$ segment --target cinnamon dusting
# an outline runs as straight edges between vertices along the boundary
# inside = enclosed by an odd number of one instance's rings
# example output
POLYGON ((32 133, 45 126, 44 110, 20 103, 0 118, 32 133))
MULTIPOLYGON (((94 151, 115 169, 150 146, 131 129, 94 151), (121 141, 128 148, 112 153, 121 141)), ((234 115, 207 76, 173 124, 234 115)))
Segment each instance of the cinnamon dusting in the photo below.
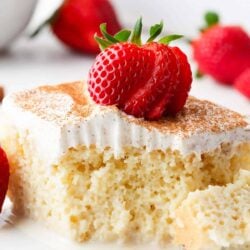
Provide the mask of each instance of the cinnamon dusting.
MULTIPOLYGON (((120 116, 129 122, 138 124, 150 130, 155 129, 163 133, 176 133, 181 135, 179 136, 189 136, 193 134, 207 132, 218 133, 231 130, 240 127, 247 127, 248 123, 245 121, 243 116, 237 113, 205 100, 200 100, 190 96, 185 106, 175 117, 168 116, 158 121, 148 121, 132 117, 127 115, 113 106, 102 106, 102 110, 109 112, 115 112, 120 116)), ((92 102, 89 97, 86 88, 86 84, 82 82, 75 82, 51 86, 44 86, 31 90, 20 92, 13 95, 14 102, 23 109, 29 111, 46 120, 61 124, 75 123, 76 122, 86 118, 91 115, 94 109, 100 106, 92 102)))

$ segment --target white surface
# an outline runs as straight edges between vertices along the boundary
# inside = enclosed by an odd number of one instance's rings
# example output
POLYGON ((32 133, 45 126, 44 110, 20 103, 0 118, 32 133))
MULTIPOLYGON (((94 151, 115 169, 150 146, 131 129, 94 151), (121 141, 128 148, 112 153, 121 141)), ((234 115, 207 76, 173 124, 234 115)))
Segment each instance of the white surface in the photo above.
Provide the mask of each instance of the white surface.
POLYGON ((93 57, 76 54, 68 50, 55 40, 51 34, 44 32, 36 39, 32 40, 24 36, 11 50, 0 55, 0 83, 5 85, 7 89, 12 91, 15 90, 48 83, 57 83, 77 80, 86 78, 88 70, 95 57, 93 57))
POLYGON ((37 2, 37 0, 28 0, 22 1, 22 4, 20 4, 20 0, 1 0, 0 3, 0 50, 10 45, 15 38, 22 32, 28 23, 32 15, 37 2))
MULTIPOLYGON (((199 0, 135 0, 111 0, 117 9, 124 24, 133 24, 135 20, 138 16, 142 16, 146 25, 148 26, 163 19, 167 30, 168 31, 190 36, 196 35, 200 26, 203 25, 203 14, 208 10, 213 10, 219 13, 222 22, 228 24, 239 24, 245 26, 250 32, 250 17, 249 13, 250 7, 250 0, 199 0)), ((51 0, 43 0, 43 4, 46 5, 51 0)))

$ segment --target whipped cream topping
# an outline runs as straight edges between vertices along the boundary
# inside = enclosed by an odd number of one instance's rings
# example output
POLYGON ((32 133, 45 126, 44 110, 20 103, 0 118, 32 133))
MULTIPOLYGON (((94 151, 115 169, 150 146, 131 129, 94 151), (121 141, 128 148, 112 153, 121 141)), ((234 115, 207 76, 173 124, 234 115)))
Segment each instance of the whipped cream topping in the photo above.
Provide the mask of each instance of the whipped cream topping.
POLYGON ((180 151, 181 154, 186 155, 193 153, 198 155, 216 148, 222 143, 229 143, 236 144, 246 141, 250 142, 250 136, 249 123, 240 115, 232 111, 225 109, 206 101, 201 101, 191 97, 188 101, 183 111, 175 118, 171 117, 159 121, 151 122, 129 116, 112 106, 102 106, 94 104, 90 100, 82 82, 75 83, 42 87, 32 90, 19 92, 6 97, 3 102, 3 111, 6 121, 21 134, 26 134, 33 143, 34 151, 38 153, 41 159, 45 159, 48 164, 57 163, 59 160, 68 149, 80 145, 84 145, 88 147, 94 145, 102 150, 107 147, 111 147, 118 158, 123 152, 123 148, 128 146, 139 147, 144 147, 146 151, 157 150, 164 150, 168 149, 180 151))

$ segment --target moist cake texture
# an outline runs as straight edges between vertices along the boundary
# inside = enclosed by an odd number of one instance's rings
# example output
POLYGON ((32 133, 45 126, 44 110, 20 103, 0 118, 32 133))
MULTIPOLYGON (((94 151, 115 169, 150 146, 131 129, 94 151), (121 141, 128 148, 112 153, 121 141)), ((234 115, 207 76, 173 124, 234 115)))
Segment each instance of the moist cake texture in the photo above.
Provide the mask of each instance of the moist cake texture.
POLYGON ((234 249, 249 249, 250 245, 250 171, 241 170, 239 175, 234 182, 222 187, 216 186, 209 186, 208 189, 201 191, 196 191, 189 194, 187 198, 177 210, 177 222, 175 239, 178 243, 185 244, 186 250, 193 250, 208 249, 219 250, 223 247, 227 248, 230 247, 234 249))
POLYGON ((232 182, 241 168, 250 169, 250 134, 249 125, 243 116, 209 102, 190 97, 183 110, 174 117, 167 117, 157 121, 147 121, 129 116, 120 111, 114 106, 98 106, 90 100, 83 81, 55 86, 46 86, 9 95, 3 102, 3 119, 0 137, 2 145, 9 157, 11 166, 10 193, 16 211, 43 222, 58 231, 79 241, 94 239, 103 241, 108 240, 134 241, 143 242, 154 241, 167 242, 173 237, 176 210, 187 197, 190 192, 206 189, 209 185, 225 185, 232 182))

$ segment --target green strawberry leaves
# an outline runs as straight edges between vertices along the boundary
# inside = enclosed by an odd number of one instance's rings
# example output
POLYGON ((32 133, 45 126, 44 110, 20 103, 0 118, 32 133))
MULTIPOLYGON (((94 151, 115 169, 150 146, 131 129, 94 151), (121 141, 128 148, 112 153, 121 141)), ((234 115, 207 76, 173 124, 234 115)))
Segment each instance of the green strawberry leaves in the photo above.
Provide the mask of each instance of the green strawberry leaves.
POLYGON ((96 35, 95 34, 94 38, 98 44, 101 50, 103 50, 112 45, 113 44, 115 44, 109 41, 99 37, 96 35))
POLYGON ((182 35, 173 34, 171 35, 166 36, 162 38, 158 41, 158 42, 166 45, 170 43, 172 41, 179 39, 183 37, 182 35))
POLYGON ((207 27, 210 27, 219 23, 220 19, 219 21, 219 15, 217 13, 210 11, 206 13, 204 18, 206 23, 207 27))
POLYGON ((102 23, 100 26, 100 30, 104 38, 106 38, 106 40, 112 43, 116 43, 120 41, 118 40, 109 34, 108 33, 106 27, 107 26, 106 23, 102 23))
POLYGON ((200 79, 203 78, 204 75, 198 68, 195 73, 195 77, 196 79, 200 79))
POLYGON ((215 25, 219 24, 220 20, 219 16, 216 12, 212 11, 209 11, 205 13, 204 18, 205 24, 204 26, 200 28, 200 32, 204 32, 205 31, 209 28, 215 25))
POLYGON ((124 42, 128 41, 129 38, 131 34, 131 31, 126 29, 124 29, 114 35, 114 38, 121 42, 124 42))
POLYGON ((152 26, 151 25, 150 32, 150 37, 147 41, 147 42, 151 42, 152 41, 162 32, 163 27, 163 23, 161 20, 160 24, 156 24, 152 26))
POLYGON ((131 42, 136 44, 141 45, 141 41, 142 25, 142 18, 140 17, 136 22, 132 35, 131 42))
MULTIPOLYGON (((107 27, 106 23, 104 23, 100 25, 100 29, 102 36, 103 37, 99 37, 96 33, 94 37, 97 42, 98 43, 101 50, 103 50, 112 45, 117 43, 124 42, 129 42, 134 43, 140 46, 142 45, 141 35, 142 33, 142 18, 140 17, 136 22, 133 31, 127 30, 129 29, 124 29, 120 31, 113 36, 108 33, 107 31, 107 27)), ((163 23, 162 21, 158 24, 156 24, 150 27, 149 34, 149 39, 148 37, 147 43, 155 41, 155 40, 161 33, 163 29, 163 23)), ((179 39, 184 36, 175 34, 171 34, 163 37, 158 40, 157 42, 167 45, 172 41, 179 39)))

